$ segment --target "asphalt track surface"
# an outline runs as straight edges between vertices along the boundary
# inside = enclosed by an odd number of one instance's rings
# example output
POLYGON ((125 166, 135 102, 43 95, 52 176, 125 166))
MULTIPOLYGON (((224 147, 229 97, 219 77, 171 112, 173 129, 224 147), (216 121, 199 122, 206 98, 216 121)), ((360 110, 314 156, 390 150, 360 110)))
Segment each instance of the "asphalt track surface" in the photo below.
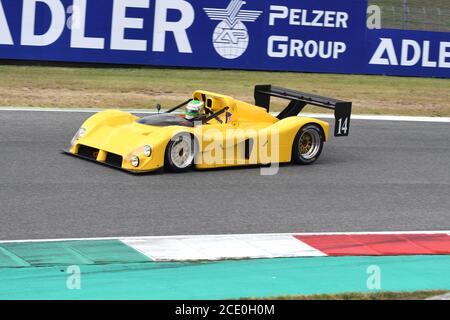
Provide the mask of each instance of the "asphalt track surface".
POLYGON ((259 168, 194 171, 182 174, 160 173, 137 176, 62 154, 61 150, 67 147, 72 136, 89 113, 31 112, 16 112, 2 111, 0 115, 0 240, 59 238, 244 233, 324 232, 450 230, 450 123, 436 123, 353 120, 349 138, 331 138, 318 162, 311 166, 283 165, 276 176, 261 176, 259 168))

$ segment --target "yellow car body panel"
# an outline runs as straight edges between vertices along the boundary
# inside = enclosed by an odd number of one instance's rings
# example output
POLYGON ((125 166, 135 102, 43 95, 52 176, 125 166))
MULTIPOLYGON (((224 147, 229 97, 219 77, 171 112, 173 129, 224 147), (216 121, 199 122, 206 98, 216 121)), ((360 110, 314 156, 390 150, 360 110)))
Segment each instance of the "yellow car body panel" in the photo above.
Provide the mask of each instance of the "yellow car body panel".
POLYGON ((166 148, 173 137, 180 133, 186 133, 192 135, 195 139, 199 148, 195 159, 213 159, 217 161, 195 161, 195 167, 201 169, 259 164, 291 162, 292 156, 292 150, 295 137, 301 128, 307 124, 317 124, 323 132, 324 141, 328 140, 329 123, 318 119, 296 116, 290 116, 280 120, 271 114, 264 108, 241 101, 228 96, 201 90, 193 92, 192 98, 205 101, 205 105, 214 112, 228 107, 227 111, 218 116, 219 120, 213 118, 206 123, 191 127, 179 125, 158 126, 139 123, 140 118, 130 113, 117 110, 106 110, 93 115, 82 124, 83 134, 75 138, 68 152, 101 163, 110 164, 114 162, 115 167, 135 173, 153 171, 165 166, 165 160, 166 148), (252 139, 252 150, 258 150, 262 148, 269 150, 262 157, 260 152, 253 152, 250 157, 244 153, 241 143, 248 143, 247 139, 252 139), (151 155, 147 157, 144 153, 144 146, 151 146, 151 155), (137 167, 132 165, 133 155, 138 157, 140 163, 137 167))

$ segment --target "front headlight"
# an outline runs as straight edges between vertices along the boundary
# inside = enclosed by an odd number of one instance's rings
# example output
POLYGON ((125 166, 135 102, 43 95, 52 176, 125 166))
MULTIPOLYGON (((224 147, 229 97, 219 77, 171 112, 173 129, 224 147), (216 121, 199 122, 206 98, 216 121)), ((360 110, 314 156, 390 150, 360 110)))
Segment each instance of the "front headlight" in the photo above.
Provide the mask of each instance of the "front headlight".
POLYGON ((143 152, 146 157, 150 157, 152 153, 152 147, 149 145, 145 145, 143 149, 143 152))
POLYGON ((139 157, 137 156, 132 156, 131 159, 131 165, 134 167, 138 167, 139 165, 139 157))
POLYGON ((71 145, 73 146, 76 142, 78 140, 84 136, 86 132, 86 129, 82 127, 75 133, 75 134, 71 141, 71 145))

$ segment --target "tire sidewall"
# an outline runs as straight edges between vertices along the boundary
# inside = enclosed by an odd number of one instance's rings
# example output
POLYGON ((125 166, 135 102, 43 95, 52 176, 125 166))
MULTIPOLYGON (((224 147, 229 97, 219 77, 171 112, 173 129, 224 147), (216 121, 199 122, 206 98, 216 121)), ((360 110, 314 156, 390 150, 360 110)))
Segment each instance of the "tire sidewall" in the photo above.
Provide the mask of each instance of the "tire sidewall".
POLYGON ((292 148, 292 161, 297 164, 308 165, 314 163, 320 156, 323 148, 324 140, 324 136, 321 128, 316 124, 306 124, 299 130, 294 140, 292 148), (310 159, 306 159, 300 155, 299 142, 301 137, 303 133, 311 129, 315 130, 319 133, 320 139, 320 144, 319 149, 317 153, 314 157, 310 159))

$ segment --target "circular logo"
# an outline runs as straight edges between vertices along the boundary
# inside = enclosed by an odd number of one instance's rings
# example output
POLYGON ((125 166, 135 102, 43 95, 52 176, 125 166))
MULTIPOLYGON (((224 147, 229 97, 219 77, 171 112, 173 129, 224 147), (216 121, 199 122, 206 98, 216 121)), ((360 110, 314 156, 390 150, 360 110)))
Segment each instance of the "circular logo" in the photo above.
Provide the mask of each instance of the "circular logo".
POLYGON ((226 59, 235 59, 241 56, 246 50, 248 46, 249 41, 249 37, 248 32, 246 26, 242 22, 238 21, 234 26, 230 26, 226 21, 221 21, 217 26, 214 31, 213 36, 213 45, 217 53, 221 56, 226 59))

